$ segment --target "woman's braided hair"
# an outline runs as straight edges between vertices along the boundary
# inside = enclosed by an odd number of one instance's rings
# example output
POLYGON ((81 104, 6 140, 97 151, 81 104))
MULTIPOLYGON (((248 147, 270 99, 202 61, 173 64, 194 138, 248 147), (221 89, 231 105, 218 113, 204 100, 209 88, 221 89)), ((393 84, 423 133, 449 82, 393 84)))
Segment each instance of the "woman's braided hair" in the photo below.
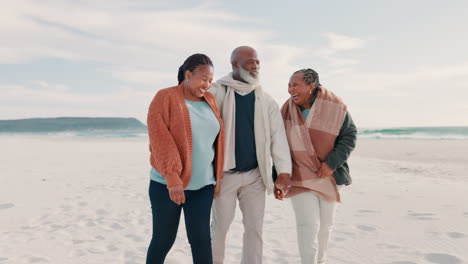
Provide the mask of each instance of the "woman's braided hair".
POLYGON ((180 84, 184 81, 185 77, 185 71, 188 70, 192 73, 198 66, 205 65, 209 65, 213 67, 213 64, 211 60, 207 55, 198 53, 190 56, 189 56, 179 68, 178 74, 177 79, 178 77, 178 84, 180 84))
POLYGON ((311 83, 315 84, 315 87, 320 87, 321 85, 319 81, 319 77, 318 73, 314 70, 309 68, 305 69, 302 69, 295 72, 294 73, 294 74, 299 73, 303 73, 303 78, 304 82, 308 85, 313 84, 311 83))

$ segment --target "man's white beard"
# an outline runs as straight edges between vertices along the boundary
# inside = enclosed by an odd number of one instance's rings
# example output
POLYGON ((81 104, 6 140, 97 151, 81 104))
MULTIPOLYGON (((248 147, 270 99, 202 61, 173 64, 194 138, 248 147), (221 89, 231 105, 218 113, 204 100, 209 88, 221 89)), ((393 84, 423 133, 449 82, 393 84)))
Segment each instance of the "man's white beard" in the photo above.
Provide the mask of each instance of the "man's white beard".
POLYGON ((257 77, 253 77, 250 73, 249 71, 245 70, 241 67, 239 67, 239 73, 241 78, 251 85, 257 85, 259 82, 258 74, 257 73, 257 77))

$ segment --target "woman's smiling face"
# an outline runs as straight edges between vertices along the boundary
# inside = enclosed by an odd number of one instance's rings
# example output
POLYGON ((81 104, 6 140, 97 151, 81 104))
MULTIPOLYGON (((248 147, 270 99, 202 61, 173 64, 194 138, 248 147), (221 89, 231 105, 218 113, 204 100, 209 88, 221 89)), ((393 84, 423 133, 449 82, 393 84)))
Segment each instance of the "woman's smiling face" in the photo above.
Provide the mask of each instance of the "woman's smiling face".
POLYGON ((314 89, 314 85, 313 83, 308 85, 304 80, 304 73, 300 72, 299 72, 292 75, 288 84, 288 91, 291 96, 294 103, 301 106, 305 108, 310 108, 309 102, 310 104, 312 90, 314 89))

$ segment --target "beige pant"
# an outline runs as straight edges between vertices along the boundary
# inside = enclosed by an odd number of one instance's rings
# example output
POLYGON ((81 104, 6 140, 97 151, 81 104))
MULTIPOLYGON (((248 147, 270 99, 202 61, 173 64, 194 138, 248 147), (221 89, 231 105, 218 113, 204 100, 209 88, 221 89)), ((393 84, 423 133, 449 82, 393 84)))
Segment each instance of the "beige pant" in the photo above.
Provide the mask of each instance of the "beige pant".
POLYGON ((235 214, 237 200, 239 200, 239 206, 242 212, 244 229, 242 259, 241 264, 262 264, 262 250, 263 246, 262 233, 265 205, 265 187, 258 168, 247 172, 226 172, 222 181, 220 191, 218 197, 214 200, 213 209, 213 216, 211 228, 212 236, 213 262, 216 264, 223 264, 225 254, 226 236, 229 228, 234 218, 235 214))
MULTIPOLYGON (((322 264, 326 263, 327 257, 327 252, 328 244, 333 225, 333 222, 337 204, 336 202, 328 202, 321 199, 314 193, 310 192, 305 192, 291 197, 291 200, 296 218, 298 246, 302 264, 322 264)), ((337 187, 341 193, 342 185, 337 187)))

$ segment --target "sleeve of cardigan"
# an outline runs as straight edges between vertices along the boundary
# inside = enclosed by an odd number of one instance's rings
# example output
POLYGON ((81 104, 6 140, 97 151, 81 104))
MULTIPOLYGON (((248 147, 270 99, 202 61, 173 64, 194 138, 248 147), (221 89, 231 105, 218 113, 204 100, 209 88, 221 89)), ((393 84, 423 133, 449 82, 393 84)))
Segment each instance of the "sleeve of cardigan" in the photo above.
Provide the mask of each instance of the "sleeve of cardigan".
POLYGON ((342 126, 338 135, 335 141, 335 146, 328 156, 325 161, 330 168, 334 171, 338 168, 341 167, 344 162, 348 159, 350 154, 355 147, 356 143, 357 134, 357 130, 355 125, 349 113, 347 112, 342 126))
POLYGON ((180 155, 174 140, 162 116, 163 107, 168 105, 163 103, 163 97, 158 93, 153 100, 148 111, 147 122, 151 154, 151 158, 156 170, 166 179, 168 188, 178 185, 182 185, 183 183, 180 177, 182 166, 180 155))
POLYGON ((278 174, 284 173, 291 174, 292 172, 292 164, 289 146, 287 138, 284 124, 282 116, 279 107, 275 101, 271 100, 272 102, 269 103, 269 112, 268 117, 270 122, 271 150, 271 154, 275 168, 278 174))

